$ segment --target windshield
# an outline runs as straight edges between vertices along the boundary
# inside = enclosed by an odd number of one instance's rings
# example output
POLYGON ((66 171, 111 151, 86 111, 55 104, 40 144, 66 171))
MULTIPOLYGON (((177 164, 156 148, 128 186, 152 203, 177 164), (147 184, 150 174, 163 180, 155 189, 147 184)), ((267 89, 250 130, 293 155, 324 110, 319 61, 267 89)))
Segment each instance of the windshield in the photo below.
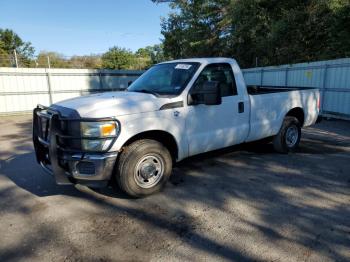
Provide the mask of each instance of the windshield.
POLYGON ((199 66, 199 63, 181 62, 177 63, 167 63, 156 65, 151 68, 142 75, 134 82, 129 86, 127 90, 133 92, 140 92, 149 93, 157 95, 179 95, 191 79, 199 66))

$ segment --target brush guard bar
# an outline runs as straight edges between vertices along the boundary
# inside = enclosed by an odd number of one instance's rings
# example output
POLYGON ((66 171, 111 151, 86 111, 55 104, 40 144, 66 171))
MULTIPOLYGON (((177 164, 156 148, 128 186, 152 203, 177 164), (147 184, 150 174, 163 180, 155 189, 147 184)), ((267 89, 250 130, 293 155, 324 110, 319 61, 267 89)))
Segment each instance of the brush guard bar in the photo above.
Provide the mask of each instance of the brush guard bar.
MULTIPOLYGON (((61 116, 60 112, 44 106, 38 105, 33 111, 33 142, 37 161, 46 172, 54 176, 57 184, 70 184, 74 183, 74 179, 68 165, 62 165, 62 161, 77 161, 77 156, 79 161, 90 159, 91 155, 95 155, 108 154, 119 134, 120 128, 119 122, 113 118, 66 118, 61 116), (65 122, 65 126, 66 126, 74 122, 101 122, 104 121, 116 121, 119 128, 119 132, 115 135, 100 137, 90 137, 64 134, 64 130, 62 130, 62 122, 65 122), (80 148, 79 149, 69 146, 69 143, 62 145, 59 141, 78 141, 79 145, 83 139, 92 140, 111 140, 109 147, 102 151, 91 151, 80 148)), ((104 170, 102 166, 100 170, 104 170)))

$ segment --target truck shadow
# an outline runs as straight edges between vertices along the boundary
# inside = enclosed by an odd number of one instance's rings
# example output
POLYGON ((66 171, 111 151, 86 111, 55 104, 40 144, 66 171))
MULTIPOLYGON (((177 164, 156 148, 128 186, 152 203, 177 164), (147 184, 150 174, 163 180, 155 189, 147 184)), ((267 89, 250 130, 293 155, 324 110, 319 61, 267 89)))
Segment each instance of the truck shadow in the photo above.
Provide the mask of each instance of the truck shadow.
MULTIPOLYGON (((3 139, 13 139, 13 146, 10 151, 0 152, 7 158, 1 162, 0 174, 34 196, 42 197, 62 195, 89 202, 97 210, 75 210, 95 219, 92 226, 99 229, 89 232, 103 245, 111 242, 122 243, 125 235, 129 233, 143 253, 150 253, 141 244, 149 238, 166 237, 180 239, 183 244, 193 249, 225 259, 243 260, 259 260, 258 256, 253 256, 247 251, 208 236, 205 231, 214 232, 214 228, 206 228, 203 224, 202 218, 210 215, 217 219, 217 227, 223 223, 219 216, 226 216, 225 219, 233 221, 228 229, 238 241, 251 234, 263 236, 264 241, 274 245, 276 250, 285 250, 281 243, 290 246, 296 245, 303 248, 299 260, 306 260, 314 254, 320 254, 332 260, 343 261, 348 259, 348 253, 344 252, 349 246, 350 218, 350 209, 348 205, 350 182, 349 172, 350 148, 350 134, 329 130, 327 122, 324 126, 307 129, 300 148, 295 154, 281 155, 275 153, 271 144, 251 143, 232 147, 192 157, 177 164, 166 189, 161 193, 145 199, 126 201, 127 196, 110 188, 94 191, 85 187, 59 186, 35 164, 35 157, 28 142, 31 130, 28 123, 19 125, 23 130, 24 138, 10 136, 3 139), (149 230, 145 232, 128 232, 130 226, 124 221, 125 217, 140 226, 146 225, 149 230), (206 206, 199 217, 193 211, 193 206, 206 206), (242 213, 242 207, 252 213, 242 213), (18 150, 24 153, 14 155, 18 150), (109 233, 116 232, 114 236, 109 233), (98 218, 103 216, 103 221, 98 218)), ((35 247, 45 248, 52 238, 63 239, 64 234, 58 226, 43 224, 33 233, 21 237, 11 248, 0 251, 0 256, 3 260, 20 259, 30 255, 35 247), (24 240, 28 244, 22 252, 17 252, 23 245, 24 240)), ((1 209, 29 216, 38 216, 39 207, 34 207, 26 201, 27 194, 18 195, 12 185, 0 189, 1 209)), ((64 244, 60 243, 64 248, 69 245, 71 257, 86 257, 86 251, 70 243, 64 244)), ((155 243, 160 248, 168 248, 159 243, 155 243)), ((175 251, 180 256, 185 254, 175 251)))

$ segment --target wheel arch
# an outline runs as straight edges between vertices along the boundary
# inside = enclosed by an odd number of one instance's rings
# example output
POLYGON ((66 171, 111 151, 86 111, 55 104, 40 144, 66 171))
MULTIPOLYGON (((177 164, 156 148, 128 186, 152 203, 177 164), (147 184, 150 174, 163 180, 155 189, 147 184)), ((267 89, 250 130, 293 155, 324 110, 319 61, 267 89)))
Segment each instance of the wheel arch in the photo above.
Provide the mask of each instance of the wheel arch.
POLYGON ((300 107, 296 107, 292 109, 287 112, 286 116, 292 116, 297 118, 300 123, 301 126, 303 126, 305 121, 305 115, 304 110, 300 107))
POLYGON ((138 140, 145 139, 150 139, 155 140, 163 144, 169 151, 172 157, 174 163, 178 159, 179 155, 179 148, 176 140, 174 136, 168 132, 163 130, 149 130, 137 134, 131 137, 123 144, 122 149, 126 147, 132 143, 138 140))

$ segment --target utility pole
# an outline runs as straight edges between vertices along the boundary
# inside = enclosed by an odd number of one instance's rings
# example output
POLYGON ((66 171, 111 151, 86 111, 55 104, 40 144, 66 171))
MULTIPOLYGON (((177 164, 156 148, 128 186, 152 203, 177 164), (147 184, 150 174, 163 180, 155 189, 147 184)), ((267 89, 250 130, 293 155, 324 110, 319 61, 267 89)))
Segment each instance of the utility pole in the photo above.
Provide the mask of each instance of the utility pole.
POLYGON ((47 57, 47 61, 49 70, 51 68, 50 65, 50 59, 48 55, 47 57))
POLYGON ((18 62, 16 50, 14 48, 14 52, 15 62, 16 68, 18 68, 18 62))

